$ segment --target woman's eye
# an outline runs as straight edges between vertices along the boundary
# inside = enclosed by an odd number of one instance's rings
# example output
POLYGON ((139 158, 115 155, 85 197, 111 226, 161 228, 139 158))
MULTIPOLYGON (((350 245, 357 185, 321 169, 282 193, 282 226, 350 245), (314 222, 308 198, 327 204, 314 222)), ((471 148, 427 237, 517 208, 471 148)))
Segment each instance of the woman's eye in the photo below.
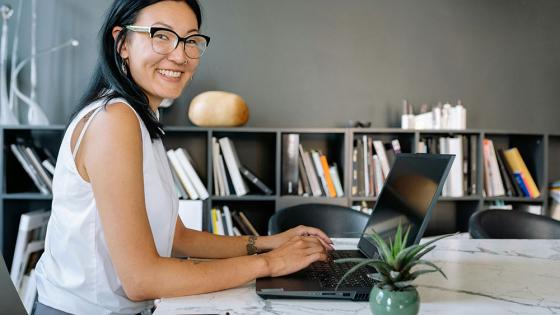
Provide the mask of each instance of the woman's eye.
POLYGON ((155 34, 155 36, 154 37, 161 40, 169 40, 169 37, 163 34, 155 34))

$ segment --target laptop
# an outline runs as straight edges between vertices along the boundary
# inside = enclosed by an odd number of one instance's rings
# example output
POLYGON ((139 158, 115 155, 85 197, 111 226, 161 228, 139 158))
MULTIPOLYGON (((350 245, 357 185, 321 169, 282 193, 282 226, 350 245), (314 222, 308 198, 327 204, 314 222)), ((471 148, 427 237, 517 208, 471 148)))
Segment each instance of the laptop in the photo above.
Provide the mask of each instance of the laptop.
POLYGON ((0 313, 4 314, 23 315, 27 315, 25 308, 11 279, 5 263, 2 257, 0 257, 0 313))
POLYGON ((354 257, 371 258, 379 257, 374 242, 368 237, 374 230, 384 239, 394 238, 399 224, 405 229, 410 227, 408 244, 418 244, 429 222, 432 210, 438 199, 454 159, 455 155, 413 154, 398 154, 384 184, 367 224, 362 232, 358 245, 358 250, 336 250, 329 252, 330 256, 328 262, 316 262, 301 271, 286 276, 259 278, 256 282, 256 293, 263 298, 315 298, 365 301, 369 299, 369 294, 374 282, 367 275, 376 271, 372 267, 362 268, 350 276, 335 290, 338 281, 353 264, 336 264, 333 260, 340 258, 354 257))

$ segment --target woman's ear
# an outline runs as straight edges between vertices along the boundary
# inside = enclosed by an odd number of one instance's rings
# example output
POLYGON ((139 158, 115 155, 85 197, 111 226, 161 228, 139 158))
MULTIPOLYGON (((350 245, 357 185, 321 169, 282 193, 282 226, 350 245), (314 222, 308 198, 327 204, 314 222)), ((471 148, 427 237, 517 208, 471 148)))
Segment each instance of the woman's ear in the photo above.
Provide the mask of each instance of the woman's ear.
MULTIPOLYGON (((120 47, 120 51, 119 53, 122 59, 124 59, 128 58, 128 53, 127 49, 126 42, 122 37, 121 39, 122 43, 118 43, 117 47, 121 46, 120 47)), ((112 30, 112 35, 114 40, 116 41, 119 35, 123 30, 124 29, 120 26, 115 26, 112 30)))

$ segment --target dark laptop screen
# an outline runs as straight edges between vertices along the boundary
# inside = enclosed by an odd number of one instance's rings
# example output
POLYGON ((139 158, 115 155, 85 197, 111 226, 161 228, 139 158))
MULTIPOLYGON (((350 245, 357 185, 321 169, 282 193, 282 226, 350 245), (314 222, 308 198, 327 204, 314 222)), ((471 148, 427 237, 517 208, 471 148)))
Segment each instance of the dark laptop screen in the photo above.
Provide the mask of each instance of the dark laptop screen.
POLYGON ((428 223, 431 214, 431 210, 441 192, 443 184, 453 160, 454 156, 450 155, 408 154, 399 154, 383 187, 360 241, 359 247, 370 258, 375 248, 373 243, 367 235, 374 231, 381 235, 386 240, 393 238, 400 222, 404 232, 409 225, 411 229, 408 243, 418 243, 428 223))

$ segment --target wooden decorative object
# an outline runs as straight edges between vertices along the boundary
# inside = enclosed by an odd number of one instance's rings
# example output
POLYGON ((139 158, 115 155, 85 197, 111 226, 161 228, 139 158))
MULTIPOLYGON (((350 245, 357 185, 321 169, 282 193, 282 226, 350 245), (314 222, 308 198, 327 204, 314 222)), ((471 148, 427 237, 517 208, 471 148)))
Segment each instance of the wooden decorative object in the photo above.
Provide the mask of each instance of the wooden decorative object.
POLYGON ((220 91, 209 91, 200 94, 191 101, 188 111, 188 117, 193 124, 203 127, 232 127, 243 126, 248 122, 249 116, 249 110, 244 100, 239 96, 232 93, 220 91))

